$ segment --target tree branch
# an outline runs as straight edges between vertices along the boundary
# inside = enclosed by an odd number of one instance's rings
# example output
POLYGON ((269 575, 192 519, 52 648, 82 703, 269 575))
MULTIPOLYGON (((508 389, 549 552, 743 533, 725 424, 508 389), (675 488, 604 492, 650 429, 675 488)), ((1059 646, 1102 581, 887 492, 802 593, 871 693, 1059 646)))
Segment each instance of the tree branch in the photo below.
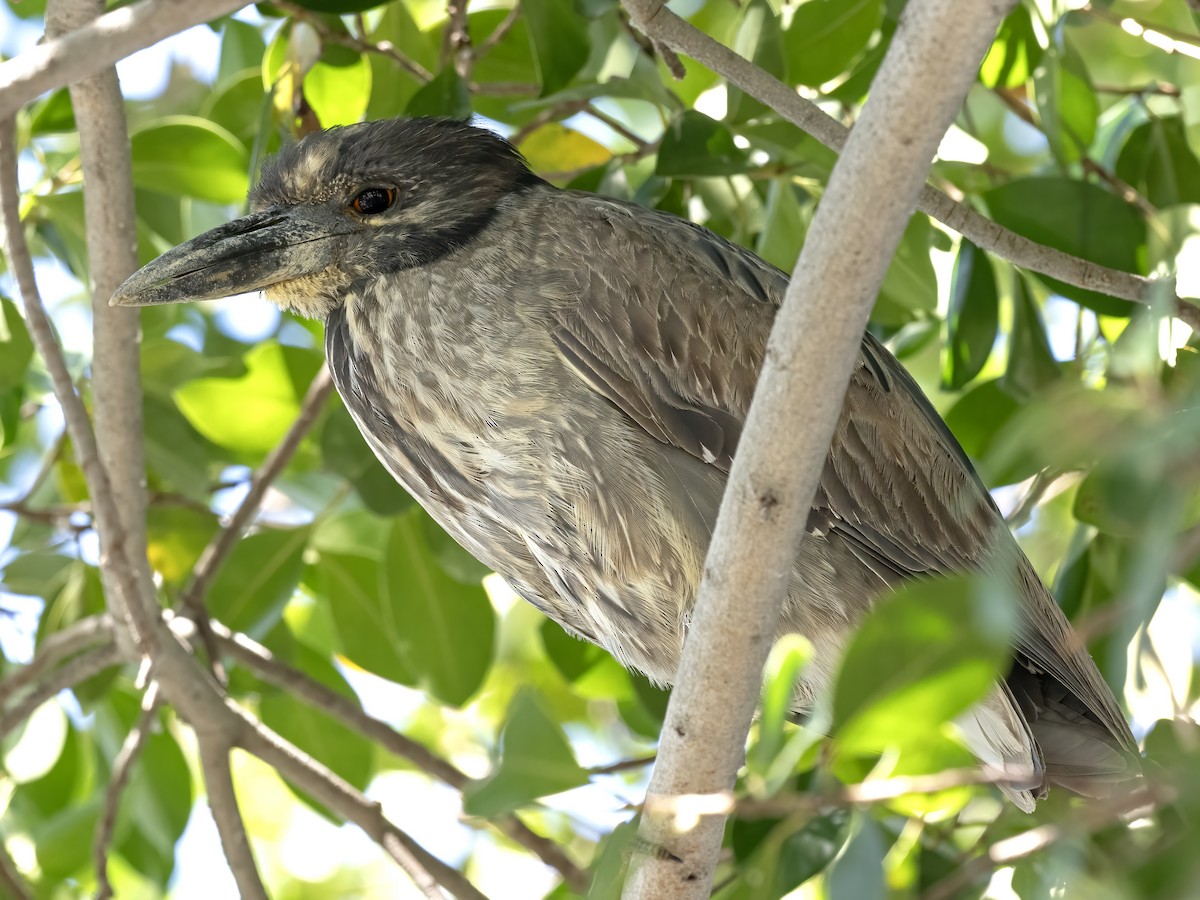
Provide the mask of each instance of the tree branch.
POLYGON ((302 402, 299 414, 277 446, 272 450, 250 480, 248 491, 224 528, 216 534, 205 548, 196 564, 192 578, 179 597, 180 606, 194 618, 216 679, 223 684, 224 678, 205 604, 205 597, 215 576, 259 511, 268 489, 282 472, 317 419, 333 388, 328 368, 324 363, 313 379, 302 402))
POLYGON ((23 698, 0 716, 0 739, 31 716, 37 708, 63 690, 68 689, 108 668, 123 663, 122 654, 114 643, 89 650, 62 666, 39 683, 23 698))
MULTIPOLYGON (((983 249, 1018 266, 1079 287, 1141 304, 1150 304, 1154 292, 1162 288, 1162 281, 1099 265, 1029 240, 999 225, 927 184, 921 191, 916 208, 964 236, 983 249)), ((656 39, 693 58, 772 109, 829 148, 840 153, 850 132, 845 126, 774 77, 659 4, 648 27, 656 39)), ((1172 288, 1177 317, 1196 330, 1200 330, 1200 307, 1178 297, 1172 288)), ((655 0, 630 0, 625 7, 656 7, 655 0)))
POLYGON ((92 856, 96 871, 97 885, 96 900, 106 900, 113 896, 113 890, 108 878, 107 864, 120 806, 120 801, 141 751, 150 732, 158 707, 159 690, 156 682, 151 682, 143 696, 141 711, 138 719, 127 735, 113 762, 101 817, 94 834, 92 856))
POLYGON ((240 811, 233 783, 229 757, 231 749, 224 734, 208 735, 198 731, 198 748, 209 804, 220 839, 223 851, 238 888, 239 896, 245 900, 268 900, 268 894, 259 874, 240 811))
POLYGON ((264 726, 250 719, 239 709, 231 707, 233 713, 241 718, 243 725, 237 744, 275 768, 282 777, 343 817, 357 825, 382 847, 410 876, 419 887, 427 892, 431 877, 461 900, 487 900, 460 872, 432 855, 385 817, 379 804, 371 800, 331 770, 296 749, 264 726))
POLYGON ((25 104, 43 93, 94 74, 137 51, 152 45, 173 34, 234 11, 245 5, 244 0, 144 0, 104 14, 86 26, 28 49, 13 59, 0 63, 0 122, 10 118, 25 104))
POLYGON ((0 887, 4 888, 13 900, 33 900, 33 894, 21 878, 15 865, 2 841, 0 841, 0 887))
MULTIPOLYGON (((407 760, 423 772, 462 792, 473 780, 456 767, 385 723, 367 714, 354 702, 278 659, 269 650, 243 634, 234 632, 217 621, 211 625, 222 651, 270 683, 298 697, 357 731, 387 751, 407 760)), ((577 893, 585 893, 589 882, 587 873, 572 862, 557 844, 533 831, 512 814, 493 820, 492 824, 512 840, 534 853, 545 863, 558 871, 568 886, 577 893)))
MULTIPOLYGON (((939 142, 954 119, 1002 16, 1013 3, 990 0, 910 0, 856 127, 848 139, 817 210, 770 338, 766 357, 721 506, 666 719, 647 802, 669 795, 718 792, 731 788, 744 758, 745 737, 758 699, 763 664, 772 643, 796 555, 876 292, 921 191, 939 142)), ((643 845, 660 849, 633 870, 624 895, 630 898, 706 898, 713 880, 725 817, 702 817, 688 833, 676 833, 671 820, 646 814, 639 832, 643 845)), ((701 35, 655 0, 623 0, 634 24, 653 39, 688 53, 701 35)), ((789 108, 797 95, 778 82, 789 108)), ((756 73, 757 68, 709 41, 756 73)))
POLYGON ((46 673, 81 651, 100 643, 111 644, 114 639, 111 615, 105 613, 86 618, 59 632, 50 635, 42 644, 29 664, 9 674, 0 684, 0 709, 9 702, 20 690, 42 678, 46 673))

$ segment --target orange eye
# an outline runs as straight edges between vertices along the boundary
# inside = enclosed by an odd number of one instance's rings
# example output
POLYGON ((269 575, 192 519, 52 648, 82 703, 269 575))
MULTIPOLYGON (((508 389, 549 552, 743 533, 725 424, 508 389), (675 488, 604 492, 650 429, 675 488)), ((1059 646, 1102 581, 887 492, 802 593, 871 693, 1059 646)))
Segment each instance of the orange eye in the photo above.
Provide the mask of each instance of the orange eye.
POLYGON ((392 207, 396 201, 397 192, 391 188, 372 187, 362 190, 350 201, 350 207, 357 213, 361 215, 375 215, 384 212, 392 207))

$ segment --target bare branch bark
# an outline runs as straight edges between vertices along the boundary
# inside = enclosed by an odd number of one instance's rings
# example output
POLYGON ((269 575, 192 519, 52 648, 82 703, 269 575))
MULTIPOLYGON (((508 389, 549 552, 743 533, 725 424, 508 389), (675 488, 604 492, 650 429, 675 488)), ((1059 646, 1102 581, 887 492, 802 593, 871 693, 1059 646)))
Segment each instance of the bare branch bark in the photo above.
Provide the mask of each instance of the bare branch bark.
MULTIPOLYGON (((1018 266, 1076 286, 1140 304, 1149 304, 1165 282, 1093 263, 1032 241, 997 224, 965 204, 958 202, 928 184, 922 188, 916 208, 970 239, 978 246, 1018 266)), ((772 109, 829 148, 841 153, 850 130, 791 88, 653 0, 631 0, 625 4, 628 9, 643 8, 649 13, 646 26, 653 37, 706 66, 772 109)), ((1175 298, 1176 316, 1195 330, 1200 330, 1200 308, 1177 295, 1172 285, 1169 294, 1175 298)))
POLYGON ((99 614, 82 620, 64 630, 51 635, 44 641, 29 664, 9 674, 0 684, 0 708, 7 704, 16 694, 27 686, 38 681, 51 670, 82 651, 100 643, 111 643, 114 639, 111 615, 99 614))
POLYGON ((116 62, 173 34, 234 11, 245 5, 244 0, 144 0, 106 13, 87 26, 29 49, 13 59, 0 63, 0 122, 12 116, 25 104, 45 92, 84 78, 111 66, 116 62))
POLYGON ((127 735, 113 762, 101 817, 94 834, 92 856, 96 871, 97 885, 96 900, 106 900, 113 896, 113 889, 108 877, 107 864, 120 806, 120 802, 134 767, 152 727, 158 708, 159 689, 156 682, 151 682, 143 696, 141 712, 137 721, 127 735))
POLYGON ((36 686, 18 702, 0 716, 0 739, 28 718, 37 708, 63 690, 68 689, 89 678, 124 661, 116 644, 91 649, 62 666, 36 686))
MULTIPOLYGON (((1014 4, 992 0, 909 0, 857 126, 848 139, 816 213, 769 341, 766 358, 721 506, 647 798, 723 791, 732 787, 744 756, 745 737, 758 699, 762 668, 773 639, 795 558, 873 302, 891 258, 916 203, 939 142, 954 119, 1003 14, 1014 4)), ((661 850, 632 871, 624 896, 659 900, 708 897, 724 829, 724 816, 703 817, 688 833, 677 833, 672 819, 646 815, 639 831, 644 844, 661 850)), ((681 50, 679 20, 655 0, 623 0, 635 25, 650 37, 681 50)))
POLYGON ((29 888, 22 880, 15 865, 2 841, 0 841, 0 886, 11 896, 12 900, 33 900, 33 895, 29 888))
POLYGON ((413 879, 424 891, 431 877, 461 900, 487 900, 460 872, 432 855, 385 817, 379 804, 371 800, 322 764, 301 753, 269 729, 250 719, 240 710, 231 707, 244 724, 237 744, 275 768, 281 776, 360 828, 383 848, 413 879))
POLYGON ((229 757, 232 747, 222 732, 211 736, 198 731, 198 748, 209 804, 225 856, 238 888, 239 896, 245 900, 268 900, 268 895, 257 868, 241 814, 232 780, 229 757))
MULTIPOLYGON (((304 700, 375 742, 378 746, 407 760, 427 774, 460 791, 471 783, 472 779, 452 764, 364 711, 355 703, 278 659, 266 648, 241 633, 234 633, 221 623, 213 622, 212 627, 223 652, 256 673, 266 681, 304 700)), ((574 864, 557 844, 533 831, 513 814, 490 822, 513 841, 534 853, 545 863, 558 871, 568 886, 578 893, 585 893, 589 882, 587 873, 574 864)))

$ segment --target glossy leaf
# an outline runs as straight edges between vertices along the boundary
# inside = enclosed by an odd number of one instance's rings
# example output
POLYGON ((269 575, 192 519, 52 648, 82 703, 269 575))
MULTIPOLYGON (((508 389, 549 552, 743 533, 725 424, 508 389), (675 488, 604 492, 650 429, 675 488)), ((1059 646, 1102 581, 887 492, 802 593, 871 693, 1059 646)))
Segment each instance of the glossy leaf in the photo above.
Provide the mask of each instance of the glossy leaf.
POLYGON ((1182 117, 1173 117, 1152 118, 1131 133, 1122 148, 1116 164, 1116 174, 1136 189, 1142 192, 1151 203, 1159 207, 1182 203, 1200 203, 1200 162, 1188 142, 1182 117))
MULTIPOLYGON (((1129 272, 1139 272, 1139 251, 1146 241, 1145 224, 1136 211, 1126 203, 1093 184, 1056 177, 1034 177, 1013 180, 984 194, 990 213, 998 223, 1040 243, 1106 266, 1129 272)), ((1133 305, 1043 277, 1054 290, 1095 310, 1110 315, 1129 315, 1133 305)))
POLYGON ((590 50, 588 36, 585 24, 576 9, 573 0, 520 0, 521 10, 526 23, 543 96, 553 94, 567 85, 586 63, 590 50))
POLYGON ((494 613, 482 585, 466 585, 450 577, 434 559, 422 528, 423 511, 415 508, 394 521, 385 553, 382 585, 399 641, 396 651, 403 656, 405 667, 414 674, 419 684, 445 703, 458 706, 467 701, 479 687, 490 666, 494 639, 494 613))
POLYGON ((493 772, 485 779, 469 788, 465 795, 464 808, 469 815, 496 816, 529 804, 540 797, 561 792, 586 783, 589 775, 576 761, 570 746, 557 724, 543 712, 531 689, 522 689, 514 697, 498 743, 500 756, 493 772))
POLYGON ((949 311, 947 317, 948 338, 943 361, 942 386, 950 391, 960 389, 979 374, 989 358, 999 332, 999 302, 994 270, 990 258, 965 238, 961 242, 954 268, 949 311))
POLYGON ((838 671, 833 706, 833 723, 839 746, 848 752, 864 752, 919 743, 985 695, 1006 664, 1009 638, 1015 625, 1015 599, 986 577, 959 576, 912 582, 879 601, 848 645, 838 671))
POLYGON ((1022 277, 1016 276, 1014 280, 1013 315, 1012 331, 1009 343, 1008 363, 1004 378, 1005 388, 1016 397, 1027 397, 1057 380, 1061 373, 1053 354, 1038 310, 1022 277))
POLYGON ((784 36, 784 45, 790 78, 802 84, 818 86, 840 73, 864 48, 881 21, 883 5, 879 0, 810 0, 798 7, 784 36))
POLYGON ((1051 44, 1034 74, 1035 97, 1043 129, 1057 158, 1064 164, 1076 162, 1085 154, 1095 138, 1100 105, 1083 60, 1068 42, 1051 44))
POLYGON ((249 163, 246 148, 230 133, 213 123, 196 117, 173 116, 158 120, 150 126, 133 134, 130 139, 134 184, 139 187, 176 195, 180 194, 223 204, 241 204, 249 188, 248 169, 249 163))
POLYGON ((467 87, 454 69, 447 67, 414 94, 405 109, 405 116, 431 116, 457 118, 468 118, 471 113, 471 97, 467 87))
POLYGON ((261 637, 277 623, 300 578, 303 554, 310 532, 308 528, 262 530, 242 539, 219 571, 208 592, 206 605, 210 613, 234 630, 243 631, 255 638, 261 637))
POLYGON ((732 134, 726 126, 698 112, 689 110, 676 117, 667 128, 658 153, 655 171, 657 175, 679 177, 695 177, 727 175, 742 171, 746 164, 746 153, 735 145, 732 134))
POLYGON ((297 416, 301 397, 291 372, 291 366, 297 366, 311 378, 319 366, 317 359, 308 354, 272 342, 250 350, 245 356, 246 374, 238 378, 199 378, 184 384, 174 395, 180 409, 200 434, 219 445, 247 453, 264 453, 276 446, 297 416))

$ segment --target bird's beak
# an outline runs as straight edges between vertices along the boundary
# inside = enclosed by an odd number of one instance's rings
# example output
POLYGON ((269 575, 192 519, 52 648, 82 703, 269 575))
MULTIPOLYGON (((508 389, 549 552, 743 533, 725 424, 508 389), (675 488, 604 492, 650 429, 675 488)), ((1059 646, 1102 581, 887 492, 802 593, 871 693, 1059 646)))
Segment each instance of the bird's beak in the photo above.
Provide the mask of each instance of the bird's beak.
POLYGON ((127 279, 111 298, 110 305, 131 307, 220 298, 263 289, 302 276, 317 274, 337 262, 345 246, 345 237, 354 227, 347 221, 339 221, 319 207, 300 206, 270 209, 243 217, 211 230, 163 254, 127 279))

